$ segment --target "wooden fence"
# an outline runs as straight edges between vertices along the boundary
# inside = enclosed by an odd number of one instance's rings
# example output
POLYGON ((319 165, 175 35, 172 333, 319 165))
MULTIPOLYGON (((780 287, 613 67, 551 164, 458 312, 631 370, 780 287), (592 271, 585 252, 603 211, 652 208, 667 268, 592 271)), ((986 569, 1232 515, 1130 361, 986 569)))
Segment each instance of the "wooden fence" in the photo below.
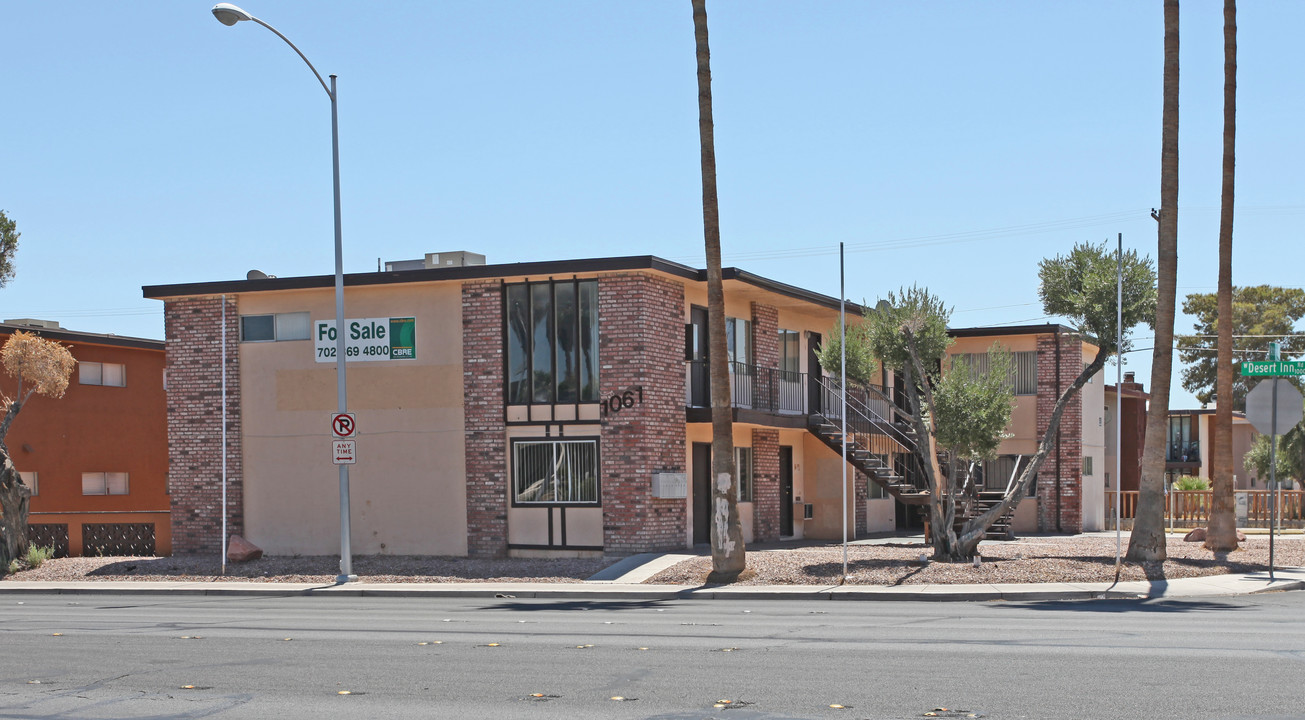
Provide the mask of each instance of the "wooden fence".
MULTIPOLYGON (((1166 526, 1185 528, 1203 527, 1208 523, 1209 513, 1213 503, 1211 490, 1201 491, 1171 491, 1166 497, 1164 516, 1166 526)), ((1235 494, 1239 503, 1244 501, 1246 509, 1244 518, 1239 514, 1238 527, 1268 528, 1270 523, 1270 490, 1236 490, 1235 494)), ((1305 490, 1283 490, 1277 492, 1277 511, 1281 527, 1305 528, 1305 490)), ((1128 527, 1135 516, 1139 492, 1134 491, 1121 492, 1121 524, 1128 527)), ((1115 506, 1115 492, 1107 492, 1105 496, 1106 504, 1105 519, 1107 528, 1114 530, 1115 506)))

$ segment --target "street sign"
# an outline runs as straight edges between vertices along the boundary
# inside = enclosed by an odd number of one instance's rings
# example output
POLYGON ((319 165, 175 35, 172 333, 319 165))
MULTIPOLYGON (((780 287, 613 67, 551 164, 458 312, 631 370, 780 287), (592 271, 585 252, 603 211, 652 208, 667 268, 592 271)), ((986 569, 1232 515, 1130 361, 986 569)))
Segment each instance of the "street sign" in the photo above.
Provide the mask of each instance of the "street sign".
POLYGON ((1291 383, 1275 379, 1259 382, 1248 394, 1246 400, 1246 417, 1259 432, 1268 435, 1282 435, 1302 420, 1305 399, 1291 383))
POLYGON ((333 449, 333 461, 335 465, 356 464, 356 441, 336 439, 332 441, 333 449))
POLYGON ((1297 376, 1305 375, 1305 361, 1289 361, 1271 360, 1269 361, 1254 361, 1242 362, 1240 375, 1244 377, 1297 376))
POLYGON ((332 432, 334 437, 342 439, 346 439, 356 437, 356 416, 352 413, 334 413, 332 416, 332 432))

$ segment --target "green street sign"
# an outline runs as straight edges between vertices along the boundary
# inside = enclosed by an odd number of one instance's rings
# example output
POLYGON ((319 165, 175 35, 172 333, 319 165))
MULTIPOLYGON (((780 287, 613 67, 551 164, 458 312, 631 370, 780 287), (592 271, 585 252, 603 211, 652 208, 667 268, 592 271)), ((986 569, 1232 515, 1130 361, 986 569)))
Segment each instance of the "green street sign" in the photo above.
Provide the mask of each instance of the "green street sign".
POLYGON ((1305 375, 1305 361, 1291 361, 1271 360, 1269 361, 1256 361, 1242 362, 1240 374, 1244 377, 1298 376, 1305 375))

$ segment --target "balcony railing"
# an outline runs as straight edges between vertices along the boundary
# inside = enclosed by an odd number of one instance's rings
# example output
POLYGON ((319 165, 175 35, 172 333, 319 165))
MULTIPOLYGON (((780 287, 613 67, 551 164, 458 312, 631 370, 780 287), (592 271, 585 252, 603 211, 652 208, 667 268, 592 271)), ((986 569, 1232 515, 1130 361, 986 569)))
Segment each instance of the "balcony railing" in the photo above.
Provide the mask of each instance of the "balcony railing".
MULTIPOLYGON (((734 408, 757 410, 782 414, 802 415, 811 412, 810 394, 806 373, 792 372, 735 362, 730 362, 731 403, 734 408)), ((710 407, 710 381, 707 361, 686 361, 686 404, 691 407, 710 407)))

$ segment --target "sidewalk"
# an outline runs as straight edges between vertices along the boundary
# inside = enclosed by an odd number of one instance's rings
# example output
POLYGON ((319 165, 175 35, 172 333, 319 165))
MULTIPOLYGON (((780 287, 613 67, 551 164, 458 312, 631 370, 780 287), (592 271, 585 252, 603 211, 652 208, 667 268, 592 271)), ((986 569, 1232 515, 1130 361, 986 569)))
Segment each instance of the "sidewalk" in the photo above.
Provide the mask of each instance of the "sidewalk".
MULTIPOLYGON (((593 580, 581 583, 350 583, 342 586, 306 583, 117 581, 50 582, 22 581, 0 583, 0 595, 56 594, 67 595, 117 594, 207 596, 246 596, 447 597, 468 598, 668 601, 673 600, 768 600, 777 599, 889 601, 1031 601, 1103 599, 1183 599, 1239 596, 1267 592, 1305 589, 1305 568, 1281 568, 1271 583, 1266 572, 1209 576, 1161 581, 1134 581, 1118 583, 1074 583, 868 586, 710 586, 646 585, 630 578, 649 571, 644 567, 655 560, 646 560, 630 568, 617 580, 593 580)), ((666 556, 657 556, 664 562, 672 561, 666 556)))

